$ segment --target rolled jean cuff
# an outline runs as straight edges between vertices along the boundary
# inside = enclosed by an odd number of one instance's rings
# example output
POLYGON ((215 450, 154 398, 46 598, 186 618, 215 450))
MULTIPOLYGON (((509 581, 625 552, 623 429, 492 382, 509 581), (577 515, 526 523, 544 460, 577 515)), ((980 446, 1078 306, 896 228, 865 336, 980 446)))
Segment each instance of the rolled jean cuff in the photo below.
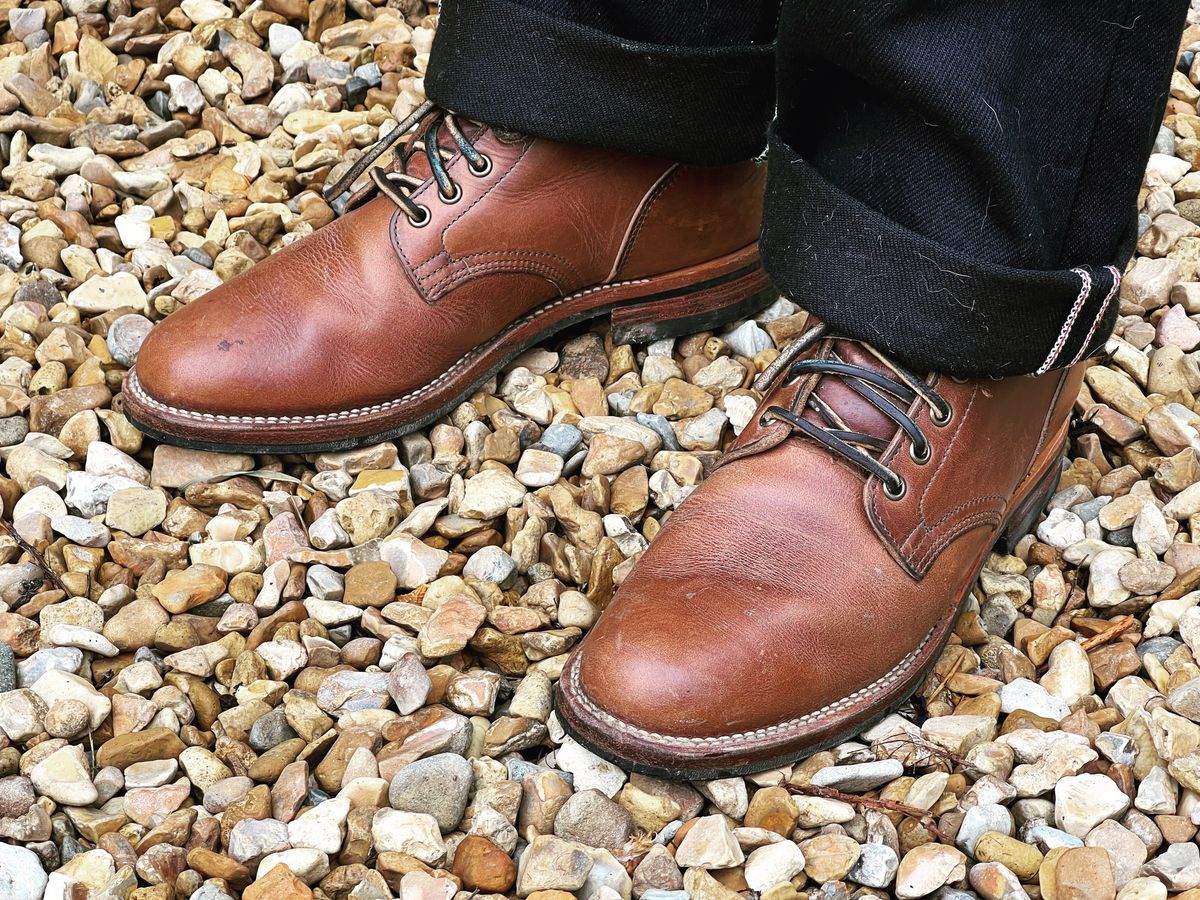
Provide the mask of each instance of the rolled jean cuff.
POLYGON ((982 261, 913 232, 831 184, 776 134, 771 137, 761 253, 766 270, 781 291, 842 335, 866 341, 914 369, 964 377, 999 377, 1034 374, 1068 366, 1100 351, 1116 324, 1121 269, 1131 253, 1135 223, 1131 212, 1128 238, 1110 260, 1052 270, 1019 269, 982 261))
POLYGON ((692 47, 631 41, 529 9, 510 0, 443 0, 438 28, 425 81, 427 95, 441 106, 494 126, 562 142, 586 144, 702 165, 724 164, 755 157, 765 149, 767 128, 774 111, 774 45, 692 47))

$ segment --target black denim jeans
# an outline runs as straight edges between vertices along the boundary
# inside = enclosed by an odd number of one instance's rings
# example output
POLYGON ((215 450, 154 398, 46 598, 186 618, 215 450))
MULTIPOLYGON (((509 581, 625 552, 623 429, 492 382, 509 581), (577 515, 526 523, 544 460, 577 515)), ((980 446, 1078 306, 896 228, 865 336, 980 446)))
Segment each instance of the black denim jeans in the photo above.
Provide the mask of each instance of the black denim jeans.
POLYGON ((751 158, 768 148, 769 174, 761 248, 766 270, 784 293, 847 336, 864 339, 916 368, 972 377, 1026 374, 1069 364, 1101 348, 1116 319, 1118 282, 1136 237, 1135 199, 1164 104, 1188 0, 649 0, 445 0, 425 85, 431 99, 479 120, 556 140, 591 144, 705 165, 751 158))

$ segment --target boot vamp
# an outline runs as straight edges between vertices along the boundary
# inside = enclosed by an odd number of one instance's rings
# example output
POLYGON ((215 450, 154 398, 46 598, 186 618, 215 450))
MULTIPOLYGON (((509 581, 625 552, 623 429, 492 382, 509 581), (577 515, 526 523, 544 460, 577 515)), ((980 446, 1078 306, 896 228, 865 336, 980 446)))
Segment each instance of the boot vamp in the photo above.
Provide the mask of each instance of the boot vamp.
POLYGON ((1043 466, 1048 447, 1066 421, 1058 374, 1045 379, 1014 379, 943 387, 957 408, 955 423, 933 436, 934 457, 925 467, 906 466, 909 494, 894 504, 879 497, 879 482, 807 438, 792 437, 767 450, 732 460, 702 484, 665 525, 583 644, 579 666, 582 689, 595 704, 620 719, 649 731, 692 737, 731 735, 800 718, 904 676, 936 630, 943 637, 999 532, 1018 488, 1025 491, 1033 459, 1043 466))
MULTIPOLYGON (((508 297, 509 303, 427 302, 414 287, 391 244, 398 209, 391 201, 380 196, 308 237, 263 260, 250 271, 188 305, 157 325, 142 346, 136 368, 141 385, 151 396, 167 404, 213 413, 282 415, 339 411, 399 397, 440 377, 476 345, 498 334, 520 310, 542 298, 525 296, 530 286, 525 276, 510 276, 523 284, 506 284, 506 277, 493 277, 488 287, 508 297)), ((542 282, 542 295, 553 296, 553 287, 542 282)))

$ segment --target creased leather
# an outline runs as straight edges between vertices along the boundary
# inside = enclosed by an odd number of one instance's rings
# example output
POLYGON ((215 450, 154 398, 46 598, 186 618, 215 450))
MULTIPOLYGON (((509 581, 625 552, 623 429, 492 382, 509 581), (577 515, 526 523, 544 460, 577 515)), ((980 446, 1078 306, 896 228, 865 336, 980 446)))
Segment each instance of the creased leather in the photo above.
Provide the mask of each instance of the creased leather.
POLYGON ((494 161, 491 173, 477 178, 460 154, 446 163, 463 194, 456 203, 443 202, 432 179, 412 194, 433 213, 430 225, 416 229, 390 199, 378 195, 315 234, 284 249, 158 324, 141 348, 135 371, 142 389, 155 401, 184 410, 230 416, 302 416, 356 409, 407 395, 444 374, 454 363, 525 314, 557 298, 604 284, 624 258, 621 279, 636 279, 706 263, 714 253, 729 254, 756 242, 761 212, 762 167, 753 161, 678 178, 653 201, 644 223, 631 238, 632 222, 647 206, 647 195, 675 162, 535 139, 501 140, 487 129, 474 136, 476 147, 494 161), (715 229, 714 210, 722 216, 722 228, 715 229))
MULTIPOLYGON (((954 409, 952 421, 942 429, 932 424, 920 399, 910 411, 931 441, 931 460, 923 466, 911 461, 907 435, 896 433, 883 459, 909 482, 901 501, 889 501, 876 479, 784 425, 751 423, 724 462, 670 518, 569 663, 575 683, 560 686, 560 714, 567 725, 609 756, 682 773, 754 766, 840 740, 893 705, 919 682, 920 669, 903 669, 918 648, 922 668, 932 662, 989 550, 1014 510, 1059 463, 1072 398, 1083 374, 1080 368, 1038 377, 962 382, 931 376, 929 380, 954 409), (889 684, 889 691, 862 691, 871 684, 889 684)), ((815 385, 809 377, 791 385, 782 378, 761 405, 798 406, 815 385)), ((828 340, 812 353, 830 353, 828 340)))

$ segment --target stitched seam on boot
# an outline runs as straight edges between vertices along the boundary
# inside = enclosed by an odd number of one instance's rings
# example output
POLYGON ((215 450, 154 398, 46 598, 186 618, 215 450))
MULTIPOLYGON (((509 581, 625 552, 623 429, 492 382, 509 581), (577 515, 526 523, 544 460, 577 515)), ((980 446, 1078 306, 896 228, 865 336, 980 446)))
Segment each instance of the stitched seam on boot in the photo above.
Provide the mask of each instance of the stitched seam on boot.
MULTIPOLYGON (((169 405, 150 396, 141 384, 135 369, 130 373, 127 388, 149 407, 198 421, 238 424, 307 424, 346 419, 385 411, 419 398, 451 378, 477 354, 482 345, 478 345, 465 354, 442 375, 426 385, 406 395, 370 406, 329 413, 281 416, 240 416, 197 412, 169 405)), ((524 326, 546 312, 562 304, 602 290, 649 283, 652 279, 642 278, 597 286, 557 300, 543 306, 514 322, 489 343, 504 339, 509 333, 524 326)))
POLYGON ((841 699, 803 716, 755 730, 709 737, 684 737, 672 736, 639 728, 603 710, 587 697, 580 682, 580 665, 577 657, 570 674, 570 682, 580 703, 591 713, 613 727, 630 734, 667 744, 682 746, 694 746, 718 744, 727 741, 771 737, 781 732, 819 721, 853 705, 870 693, 886 690, 908 673, 936 631, 936 626, 927 633, 920 644, 894 668, 876 681, 841 699))

